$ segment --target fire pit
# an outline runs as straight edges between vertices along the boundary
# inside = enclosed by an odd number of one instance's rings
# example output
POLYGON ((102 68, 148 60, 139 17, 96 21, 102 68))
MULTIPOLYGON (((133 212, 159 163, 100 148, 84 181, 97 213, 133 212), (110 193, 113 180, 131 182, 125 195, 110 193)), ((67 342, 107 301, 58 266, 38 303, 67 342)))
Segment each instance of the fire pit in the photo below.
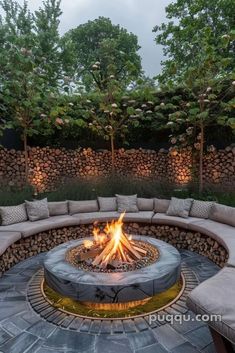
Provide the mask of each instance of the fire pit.
POLYGON ((94 228, 93 233, 95 239, 89 240, 84 240, 83 244, 69 250, 66 255, 66 260, 76 267, 87 271, 100 272, 122 272, 133 271, 152 264, 158 260, 159 254, 158 250, 156 247, 145 241, 136 240, 131 236, 126 235, 122 229, 124 213, 122 214, 118 221, 113 221, 109 224, 107 224, 103 232, 100 232, 98 228, 94 228))
POLYGON ((49 252, 46 257, 44 263, 45 283, 53 290, 65 297, 69 297, 86 305, 102 309, 105 308, 119 309, 119 307, 130 307, 144 303, 157 294, 165 291, 175 285, 180 278, 181 264, 180 255, 176 248, 162 241, 152 238, 144 236, 128 236, 122 230, 122 224, 123 214, 117 222, 112 222, 106 226, 105 230, 100 234, 96 228, 94 230, 94 237, 73 241, 60 245, 49 252))

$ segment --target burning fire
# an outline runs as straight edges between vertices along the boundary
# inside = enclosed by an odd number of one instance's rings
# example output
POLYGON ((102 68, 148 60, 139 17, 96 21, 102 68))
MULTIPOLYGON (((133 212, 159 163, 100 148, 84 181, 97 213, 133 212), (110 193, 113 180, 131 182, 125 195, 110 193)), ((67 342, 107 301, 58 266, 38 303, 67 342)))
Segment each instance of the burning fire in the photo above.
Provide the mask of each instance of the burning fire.
POLYGON ((131 263, 142 258, 142 257, 146 255, 146 251, 136 245, 134 241, 125 234, 123 230, 123 220, 125 213, 122 213, 117 221, 112 221, 111 223, 107 223, 103 233, 100 233, 100 231, 96 226, 93 231, 94 239, 93 241, 89 240, 84 240, 84 247, 89 251, 82 257, 85 259, 89 257, 93 259, 92 265, 101 267, 105 268, 109 264, 111 265, 118 262, 131 263))

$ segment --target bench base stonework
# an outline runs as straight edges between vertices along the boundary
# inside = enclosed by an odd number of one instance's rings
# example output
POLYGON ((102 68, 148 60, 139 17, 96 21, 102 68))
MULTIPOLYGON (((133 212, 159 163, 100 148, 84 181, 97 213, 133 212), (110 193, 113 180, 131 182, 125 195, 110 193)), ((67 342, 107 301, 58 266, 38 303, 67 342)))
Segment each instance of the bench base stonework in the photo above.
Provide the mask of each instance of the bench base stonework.
MULTIPOLYGON (((223 246, 213 239, 198 232, 190 231, 174 226, 157 225, 130 223, 126 223, 124 226, 125 231, 130 234, 134 234, 145 235, 159 239, 169 243, 179 249, 187 249, 198 253, 201 255, 205 256, 221 267, 223 267, 227 261, 228 257, 227 252, 223 246)), ((66 227, 51 230, 39 233, 30 237, 21 239, 10 246, 0 258, 0 277, 6 271, 19 262, 42 252, 46 252, 58 245, 68 241, 91 236, 92 234, 93 225, 78 225, 80 226, 66 227)), ((106 225, 100 223, 99 226, 101 230, 106 225)))

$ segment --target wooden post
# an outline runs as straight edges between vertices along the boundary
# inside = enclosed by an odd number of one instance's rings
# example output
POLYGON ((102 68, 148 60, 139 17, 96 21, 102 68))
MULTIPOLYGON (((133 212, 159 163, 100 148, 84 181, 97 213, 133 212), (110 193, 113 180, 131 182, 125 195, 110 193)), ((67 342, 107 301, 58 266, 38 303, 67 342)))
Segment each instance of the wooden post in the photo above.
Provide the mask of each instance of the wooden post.
POLYGON ((114 136, 113 131, 111 135, 110 135, 111 151, 111 160, 112 174, 114 174, 115 170, 115 153, 114 140, 114 136))
POLYGON ((27 133, 26 128, 24 128, 23 135, 24 152, 25 158, 25 177, 26 185, 29 181, 29 161, 28 148, 27 133))

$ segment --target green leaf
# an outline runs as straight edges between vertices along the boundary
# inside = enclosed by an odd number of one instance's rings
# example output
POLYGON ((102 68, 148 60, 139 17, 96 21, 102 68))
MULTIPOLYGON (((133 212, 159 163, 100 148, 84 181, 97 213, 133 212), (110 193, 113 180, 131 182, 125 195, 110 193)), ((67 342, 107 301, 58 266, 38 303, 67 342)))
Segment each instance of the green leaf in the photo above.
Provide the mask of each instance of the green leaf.
POLYGON ((235 118, 229 118, 227 122, 228 126, 230 126, 234 131, 235 129, 235 118))
POLYGON ((193 108, 189 110, 189 114, 195 116, 199 113, 200 113, 200 109, 198 108, 193 108))

